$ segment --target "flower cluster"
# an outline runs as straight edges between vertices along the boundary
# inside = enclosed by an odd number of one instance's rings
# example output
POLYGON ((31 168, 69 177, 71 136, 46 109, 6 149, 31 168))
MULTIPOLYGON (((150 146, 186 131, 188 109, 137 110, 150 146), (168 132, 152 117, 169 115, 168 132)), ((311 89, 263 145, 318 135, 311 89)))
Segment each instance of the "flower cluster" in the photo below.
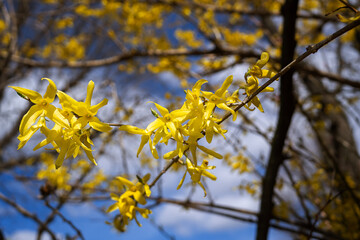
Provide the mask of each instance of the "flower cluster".
POLYGON ((121 177, 120 176, 116 178, 116 183, 119 189, 120 190, 125 188, 127 190, 119 196, 115 194, 111 194, 111 199, 117 202, 108 208, 107 212, 112 212, 118 209, 120 213, 120 219, 116 217, 113 223, 116 228, 121 231, 124 231, 126 226, 129 224, 129 220, 135 219, 136 223, 140 226, 142 225, 139 222, 136 217, 136 212, 140 213, 144 218, 148 218, 148 215, 151 214, 151 210, 145 208, 141 208, 137 206, 139 204, 144 205, 147 203, 145 197, 149 197, 151 193, 150 188, 147 182, 150 178, 150 173, 141 178, 137 177, 139 181, 135 184, 125 178, 121 177))
MULTIPOLYGON (((176 143, 176 149, 167 153, 163 156, 166 160, 178 156, 181 158, 184 154, 189 158, 187 151, 190 151, 192 158, 192 164, 186 164, 188 173, 193 172, 189 166, 193 166, 196 170, 198 166, 196 150, 198 149, 214 157, 221 159, 221 155, 199 144, 198 140, 205 137, 208 143, 212 143, 211 142, 215 133, 221 134, 225 138, 224 134, 226 130, 222 129, 218 123, 219 119, 214 116, 214 111, 216 107, 231 112, 235 121, 237 114, 227 105, 234 101, 234 97, 229 94, 227 90, 233 81, 233 77, 229 76, 215 93, 206 91, 201 91, 201 86, 208 81, 202 79, 197 81, 191 90, 186 90, 186 100, 181 108, 170 112, 168 109, 154 102, 154 104, 160 114, 154 111, 153 112, 157 118, 144 129, 128 125, 121 126, 120 129, 133 134, 138 134, 142 135, 140 146, 137 153, 138 156, 144 146, 148 143, 151 151, 154 158, 159 158, 156 148, 157 143, 163 143, 168 144, 169 139, 173 139, 176 143)), ((195 183, 201 183, 198 179, 195 183)))
POLYGON ((21 96, 34 104, 24 116, 21 121, 19 129, 20 133, 18 137, 20 141, 18 149, 22 148, 35 133, 40 129, 41 133, 47 137, 34 147, 34 151, 48 144, 52 144, 54 148, 59 154, 55 163, 56 168, 60 167, 65 159, 71 156, 76 157, 82 149, 91 161, 96 164, 95 160, 92 154, 91 146, 93 143, 90 138, 90 128, 87 128, 87 125, 96 130, 104 132, 111 130, 111 127, 107 124, 103 123, 95 116, 100 108, 107 104, 107 98, 96 105, 91 106, 91 100, 93 92, 95 86, 93 81, 90 81, 87 88, 87 94, 85 102, 80 102, 75 100, 65 93, 57 90, 55 83, 51 79, 43 78, 49 82, 47 89, 44 96, 35 91, 19 87, 11 87, 21 96), (59 97, 62 108, 57 108, 52 104, 56 95, 59 97), (54 122, 54 125, 50 130, 46 125, 46 118, 54 122))
MULTIPOLYGON (((211 144, 214 134, 220 134, 225 138, 225 134, 227 130, 222 129, 219 123, 221 119, 217 118, 214 113, 216 108, 218 108, 231 113, 234 122, 238 114, 230 107, 239 102, 239 89, 230 94, 228 90, 233 80, 233 75, 226 78, 221 87, 214 92, 206 91, 202 91, 201 88, 207 81, 203 79, 198 80, 191 90, 186 90, 186 99, 184 103, 181 107, 170 112, 167 108, 153 102, 158 112, 152 109, 152 113, 157 118, 144 129, 129 125, 123 125, 119 129, 129 133, 142 135, 141 142, 137 152, 137 157, 147 143, 154 158, 158 159, 159 156, 155 146, 161 142, 167 145, 170 139, 176 141, 176 149, 164 154, 163 158, 167 159, 171 159, 177 156, 181 159, 184 155, 187 159, 183 162, 187 169, 178 187, 178 190, 182 185, 188 171, 194 184, 199 184, 203 189, 206 197, 206 191, 200 180, 203 175, 215 181, 216 177, 205 170, 210 170, 215 167, 208 167, 208 161, 204 159, 201 165, 198 165, 197 154, 198 149, 218 159, 222 159, 222 155, 199 144, 199 140, 205 137, 207 142, 211 144)), ((269 54, 265 52, 261 54, 261 58, 245 75, 246 83, 245 92, 248 96, 254 93, 259 87, 259 83, 258 78, 268 78, 272 77, 276 74, 270 70, 262 69, 269 60, 269 54)), ((256 96, 251 102, 262 112, 264 112, 260 102, 256 96)), ((267 87, 263 91, 273 91, 273 88, 267 87)), ((255 110, 249 108, 251 101, 246 107, 250 110, 255 110)))

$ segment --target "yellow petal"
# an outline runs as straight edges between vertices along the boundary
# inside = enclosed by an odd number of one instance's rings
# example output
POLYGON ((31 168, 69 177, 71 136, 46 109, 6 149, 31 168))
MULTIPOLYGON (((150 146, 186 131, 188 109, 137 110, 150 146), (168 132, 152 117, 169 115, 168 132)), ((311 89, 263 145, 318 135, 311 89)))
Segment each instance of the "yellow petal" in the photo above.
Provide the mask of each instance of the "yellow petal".
POLYGON ((251 104, 252 103, 262 112, 264 112, 263 108, 258 97, 256 96, 251 100, 251 104))
POLYGON ((211 143, 214 133, 213 129, 211 128, 207 129, 206 130, 206 134, 205 134, 207 142, 210 143, 211 143))
POLYGON ((149 144, 150 150, 154 158, 157 159, 159 158, 156 148, 153 144, 150 138, 149 139, 149 144))
POLYGON ((211 97, 214 93, 213 92, 205 91, 201 91, 201 93, 205 98, 210 99, 211 97))
POLYGON ((260 60, 257 61, 256 66, 259 66, 257 67, 262 68, 269 60, 269 54, 266 52, 262 52, 260 59, 260 60))
POLYGON ((47 138, 43 140, 34 147, 33 151, 35 151, 40 148, 52 142, 53 140, 54 139, 49 139, 47 136, 47 138))
POLYGON ((175 151, 171 151, 165 154, 164 154, 163 158, 166 159, 171 159, 177 156, 178 152, 179 151, 173 150, 175 151))
POLYGON ((208 81, 204 79, 201 79, 197 81, 193 87, 192 90, 197 96, 199 95, 201 87, 203 84, 208 82, 208 81))
POLYGON ((21 149, 33 135, 40 127, 45 126, 45 121, 44 117, 41 117, 38 122, 38 123, 30 127, 30 128, 26 133, 25 135, 19 135, 18 138, 20 142, 18 148, 19 149, 21 149))
POLYGON ((229 87, 231 84, 233 80, 233 76, 231 75, 227 77, 223 83, 220 89, 218 89, 215 93, 215 95, 220 96, 222 96, 229 87))
POLYGON ((142 193, 140 191, 136 191, 133 196, 134 196, 135 200, 139 203, 143 205, 147 204, 146 203, 146 200, 142 193))
MULTIPOLYGON (((164 141, 164 138, 166 138, 167 134, 165 133, 163 129, 158 129, 155 133, 153 140, 153 144, 156 145, 161 139, 162 137, 164 141)), ((167 144, 166 142, 165 144, 167 144)))
POLYGON ((129 125, 124 125, 119 127, 119 130, 123 131, 127 131, 129 133, 134 134, 138 134, 142 135, 146 134, 146 131, 143 129, 141 129, 137 127, 129 125))
POLYGON ((59 98, 59 102, 64 109, 70 109, 72 111, 76 112, 76 107, 78 104, 78 102, 71 97, 65 93, 61 91, 57 91, 57 95, 59 98))
POLYGON ((115 211, 117 208, 118 210, 118 204, 116 203, 112 204, 106 211, 106 213, 109 213, 115 211))
POLYGON ((205 119, 209 119, 209 118, 213 112, 214 109, 216 105, 215 104, 215 103, 208 102, 206 108, 204 115, 205 119))
POLYGON ((216 152, 205 147, 200 145, 196 146, 204 152, 219 159, 221 159, 224 157, 218 153, 216 153, 216 152))
POLYGON ((156 107, 159 111, 162 116, 164 116, 169 113, 168 109, 167 109, 164 107, 154 102, 151 103, 154 103, 156 107))
POLYGON ((38 103, 41 99, 42 101, 42 96, 38 92, 31 90, 19 87, 17 87, 9 86, 12 88, 17 92, 29 98, 33 103, 38 103))
POLYGON ((237 116, 236 112, 225 104, 226 103, 222 103, 215 105, 221 109, 228 111, 230 111, 233 117, 233 121, 235 121, 237 116))
POLYGON ((97 117, 92 117, 90 121, 89 120, 89 125, 94 129, 101 132, 107 132, 111 130, 112 129, 109 125, 109 124, 101 122, 97 117))
POLYGON ((56 169, 60 168, 62 165, 69 147, 70 141, 67 141, 63 144, 65 145, 60 146, 60 152, 56 161, 55 164, 56 169))
POLYGON ((86 117, 79 117, 76 121, 72 123, 72 127, 73 129, 77 129, 79 130, 85 128, 87 126, 88 122, 89 119, 86 117))
POLYGON ((175 120, 177 120, 181 122, 185 120, 186 116, 192 111, 187 109, 185 110, 177 109, 179 110, 175 110, 170 113, 172 118, 175 120))
POLYGON ((149 133, 151 133, 155 130, 159 128, 164 125, 164 122, 158 118, 152 122, 147 126, 146 131, 149 133))
POLYGON ((185 171, 185 172, 178 186, 177 185, 177 190, 179 190, 182 186, 186 176, 187 171, 185 171))
POLYGON ((90 107, 89 110, 93 115, 96 115, 99 109, 104 106, 107 105, 108 101, 108 99, 104 98, 106 99, 104 99, 99 103, 95 105, 90 107))
POLYGON ((204 193, 204 197, 208 196, 207 195, 206 189, 205 188, 201 182, 199 182, 201 181, 197 182, 201 187, 203 189, 204 193))
POLYGON ((175 136, 175 134, 177 131, 177 129, 174 123, 172 122, 167 122, 166 125, 170 130, 172 134, 172 136, 175 136))
POLYGON ((55 106, 48 104, 45 110, 46 110, 46 117, 47 117, 62 127, 67 128, 69 127, 69 123, 68 121, 55 106))
POLYGON ((151 193, 151 191, 149 185, 146 184, 144 187, 145 192, 147 197, 150 197, 151 193))
POLYGON ((120 176, 119 176, 115 178, 121 182, 121 183, 129 188, 130 188, 135 185, 130 181, 127 179, 120 176))
POLYGON ((206 171, 203 171, 202 174, 203 175, 209 178, 214 181, 218 178, 214 175, 206 171))
POLYGON ((47 78, 43 78, 40 80, 44 80, 44 79, 48 81, 49 83, 48 87, 47 88, 46 92, 43 97, 43 98, 49 103, 53 102, 56 95, 57 89, 56 85, 55 84, 51 79, 47 78))
POLYGON ((143 135, 141 139, 141 142, 137 152, 137 157, 138 157, 145 144, 148 142, 150 137, 147 135, 143 135))
POLYGON ((193 159, 195 167, 196 165, 197 167, 197 159, 196 148, 196 144, 189 144, 189 146, 193 159))
POLYGON ((276 73, 270 70, 264 69, 260 70, 262 71, 262 78, 271 78, 275 76, 276 74, 276 73))
POLYGON ((85 104, 90 107, 91 105, 91 100, 93 92, 95 85, 93 81, 91 81, 93 80, 89 81, 87 88, 87 95, 85 100, 85 104))
POLYGON ((23 117, 20 124, 19 130, 21 135, 25 135, 28 130, 36 121, 39 116, 44 112, 42 108, 41 107, 37 105, 33 105, 29 110, 23 117))
POLYGON ((271 87, 267 87, 263 90, 261 91, 264 92, 273 92, 274 90, 275 89, 271 87))

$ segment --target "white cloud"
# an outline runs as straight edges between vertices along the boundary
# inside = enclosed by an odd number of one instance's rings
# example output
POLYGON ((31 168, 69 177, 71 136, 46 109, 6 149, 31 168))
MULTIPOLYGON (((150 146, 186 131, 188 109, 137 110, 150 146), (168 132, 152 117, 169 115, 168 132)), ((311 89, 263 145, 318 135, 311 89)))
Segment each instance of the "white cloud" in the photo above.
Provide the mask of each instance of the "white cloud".
POLYGON ((244 222, 238 221, 225 217, 209 213, 202 212, 195 210, 187 210, 182 207, 174 205, 166 205, 158 212, 158 216, 157 220, 159 224, 167 228, 172 228, 176 233, 180 235, 187 236, 203 232, 213 232, 224 231, 232 229, 246 226, 244 222))
MULTIPOLYGON (((13 234, 8 237, 8 239, 13 240, 33 240, 37 239, 37 232, 29 230, 20 230, 13 233, 13 234)), ((42 236, 41 240, 50 240, 51 238, 49 234, 47 233, 43 233, 42 236)), ((59 239, 63 239, 63 237, 58 234, 56 234, 57 238, 59 239)))

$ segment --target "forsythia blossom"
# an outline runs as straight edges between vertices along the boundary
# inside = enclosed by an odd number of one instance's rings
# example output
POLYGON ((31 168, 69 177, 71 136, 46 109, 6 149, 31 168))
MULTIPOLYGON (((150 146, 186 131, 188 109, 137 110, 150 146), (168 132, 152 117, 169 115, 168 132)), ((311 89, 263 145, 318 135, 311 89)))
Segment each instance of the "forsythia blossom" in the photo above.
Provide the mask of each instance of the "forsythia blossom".
MULTIPOLYGON (((266 52, 262 52, 260 60, 257 61, 255 65, 251 67, 245 75, 246 85, 244 88, 245 90, 245 94, 248 96, 252 95, 260 86, 259 85, 259 80, 257 79, 267 78, 271 78, 276 75, 273 71, 265 69, 262 69, 266 64, 269 60, 269 54, 266 52)), ((261 112, 265 112, 264 111, 259 99, 256 95, 245 107, 249 110, 253 111, 255 109, 250 109, 251 103, 255 105, 261 112)), ((272 92, 275 90, 271 87, 267 87, 261 92, 272 92)))
POLYGON ((52 144, 55 150, 59 152, 58 158, 55 163, 56 168, 60 167, 65 159, 71 156, 75 157, 80 153, 80 149, 84 150, 88 158, 96 165, 95 159, 92 154, 91 146, 93 144, 90 138, 89 128, 86 128, 88 123, 93 129, 104 132, 112 129, 108 124, 103 123, 95 116, 100 108, 107 104, 107 98, 96 105, 91 106, 91 100, 93 91, 95 86, 93 80, 88 83, 87 96, 85 102, 78 102, 66 94, 58 90, 54 82, 47 78, 43 78, 50 83, 43 97, 35 91, 19 87, 11 87, 21 96, 34 104, 23 117, 19 128, 20 134, 18 138, 20 141, 18 149, 22 148, 38 129, 47 137, 34 148, 34 151, 48 144, 52 144), (52 104, 56 95, 59 97, 62 109, 57 108, 52 104), (51 130, 46 125, 46 118, 56 123, 51 130))
POLYGON ((135 219, 136 223, 140 226, 142 225, 139 222, 136 217, 136 212, 140 213, 144 218, 148 218, 148 215, 151 214, 151 210, 144 208, 140 208, 137 206, 138 204, 145 205, 146 201, 145 197, 149 197, 151 193, 150 188, 147 182, 150 178, 150 174, 146 174, 143 178, 138 178, 139 182, 135 184, 125 178, 119 176, 116 179, 119 189, 123 189, 125 187, 126 191, 119 196, 115 194, 111 194, 111 199, 117 202, 108 208, 107 212, 111 212, 117 209, 119 210, 121 217, 121 221, 113 221, 116 228, 122 231, 129 224, 129 220, 135 219))
POLYGON ((204 192, 204 197, 206 197, 207 193, 201 181, 201 177, 204 176, 209 178, 214 181, 218 178, 212 174, 205 170, 211 170, 215 168, 215 166, 208 166, 208 161, 204 160, 202 164, 199 166, 194 166, 192 162, 188 159, 186 159, 186 166, 187 168, 177 188, 178 189, 180 189, 185 179, 187 173, 189 173, 193 184, 199 184, 203 190, 204 192))

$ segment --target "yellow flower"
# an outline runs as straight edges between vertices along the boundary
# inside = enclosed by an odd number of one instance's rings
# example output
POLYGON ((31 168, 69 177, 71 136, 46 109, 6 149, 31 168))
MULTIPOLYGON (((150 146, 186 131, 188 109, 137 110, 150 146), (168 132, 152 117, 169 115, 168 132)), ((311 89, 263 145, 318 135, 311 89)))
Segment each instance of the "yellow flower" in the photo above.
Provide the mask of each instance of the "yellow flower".
MULTIPOLYGON (((204 127, 206 127, 206 124, 204 124, 204 118, 202 117, 196 117, 198 118, 191 119, 189 122, 188 130, 187 134, 189 137, 186 141, 187 145, 188 145, 192 155, 194 164, 197 166, 197 159, 196 152, 197 148, 198 148, 206 153, 215 157, 219 159, 223 159, 221 155, 205 147, 198 144, 198 140, 204 137, 204 136, 201 132, 204 127)), ((208 132, 207 130, 206 135, 213 135, 213 129, 209 128, 208 127, 208 132)))
POLYGON ((204 196, 205 198, 207 194, 205 188, 201 182, 201 177, 204 176, 209 178, 214 181, 218 178, 215 176, 207 171, 205 170, 211 170, 215 168, 215 166, 208 166, 208 161, 204 160, 201 166, 194 166, 192 162, 187 158, 186 161, 186 165, 187 169, 184 174, 177 188, 178 189, 180 189, 185 179, 187 172, 189 172, 193 184, 199 184, 203 190, 204 192, 204 196))
POLYGON ((47 78, 41 78, 48 81, 49 83, 45 94, 42 97, 38 92, 31 90, 19 87, 15 87, 11 86, 15 91, 26 98, 34 104, 24 116, 21 121, 19 129, 21 141, 25 143, 23 144, 19 144, 19 148, 23 147, 27 140, 34 134, 36 130, 40 128, 39 124, 43 125, 42 119, 38 124, 39 125, 30 130, 30 127, 34 124, 39 117, 47 117, 51 120, 63 127, 70 126, 66 119, 55 106, 50 104, 54 101, 57 89, 55 83, 51 80, 47 78), (32 134, 28 134, 29 129, 32 134))
POLYGON ((58 170, 55 170, 54 164, 54 160, 53 155, 45 153, 41 153, 40 156, 43 167, 37 172, 36 176, 38 180, 46 179, 48 183, 57 188, 57 189, 61 189, 67 191, 71 190, 71 186, 69 185, 69 181, 71 178, 67 168, 63 168, 58 170))
POLYGON ((64 109, 64 110, 68 110, 73 112, 79 117, 77 121, 81 126, 81 128, 85 127, 88 123, 94 129, 98 131, 105 132, 110 131, 112 128, 107 124, 102 122, 95 116, 100 108, 106 105, 108 101, 106 98, 96 105, 91 106, 91 100, 93 92, 95 85, 93 81, 89 81, 87 89, 87 94, 85 102, 79 102, 75 100, 64 92, 60 91, 59 90, 57 94, 60 100, 60 103, 64 109))
POLYGON ((147 130, 141 129, 134 126, 128 125, 124 125, 118 128, 122 131, 126 131, 129 133, 133 134, 137 134, 142 135, 141 142, 137 152, 137 158, 147 142, 149 143, 149 146, 153 156, 157 159, 159 158, 157 151, 150 137, 152 133, 153 132, 148 132, 147 130))
POLYGON ((145 194, 148 198, 151 194, 151 191, 149 186, 148 186, 147 182, 150 178, 150 174, 147 174, 135 184, 125 178, 124 178, 120 176, 116 178, 121 184, 121 185, 126 186, 129 192, 128 194, 129 196, 133 196, 136 201, 141 204, 144 205, 146 204, 146 200, 144 196, 145 194))
MULTIPOLYGON (((276 73, 270 70, 264 69, 262 69, 266 64, 269 60, 269 55, 266 51, 261 54, 260 60, 257 61, 255 65, 250 68, 247 73, 245 73, 246 86, 244 87, 246 96, 249 96, 259 89, 259 82, 258 78, 262 79, 263 78, 271 78, 276 75, 276 73)), ((248 110, 252 111, 255 109, 250 109, 251 103, 255 105, 261 112, 265 112, 264 111, 260 102, 259 98, 256 96, 246 105, 245 106, 248 110)), ((261 92, 272 92, 275 90, 271 87, 267 87, 261 92)))
POLYGON ((201 100, 200 96, 201 90, 200 90, 202 85, 205 83, 207 83, 207 80, 201 79, 196 82, 191 91, 189 90, 187 90, 185 91, 186 95, 186 100, 182 108, 183 110, 184 108, 190 110, 190 114, 192 114, 192 115, 188 117, 191 118, 194 116, 199 115, 197 114, 203 115, 204 109, 203 101, 201 100))
MULTIPOLYGON (((183 137, 181 133, 182 126, 181 124, 188 119, 188 115, 190 111, 184 108, 176 110, 170 112, 164 107, 156 103, 154 103, 156 107, 159 111, 162 116, 158 116, 157 119, 149 124, 146 129, 142 129, 132 126, 128 125, 124 125, 119 128, 119 130, 126 131, 133 134, 138 134, 143 135, 141 141, 137 154, 138 156, 145 144, 149 142, 150 149, 154 157, 157 159, 158 155, 155 146, 160 140, 166 144, 172 136, 179 144, 183 144, 183 137), (155 131, 155 135, 152 141, 150 137, 155 131)), ((183 152, 178 153, 182 156, 183 152)))
POLYGON ((206 139, 208 143, 211 143, 214 133, 216 133, 220 134, 226 139, 225 135, 223 134, 227 132, 228 131, 221 128, 221 125, 217 124, 217 122, 221 120, 213 117, 210 117, 210 118, 206 120, 205 125, 206 139))
POLYGON ((21 135, 21 133, 18 137, 18 139, 20 142, 18 146, 18 150, 22 148, 28 141, 33 135, 36 131, 42 127, 44 127, 46 126, 45 122, 45 118, 44 116, 40 116, 40 118, 36 124, 31 126, 28 131, 27 131, 25 135, 21 135))
POLYGON ((270 78, 274 76, 275 76, 275 72, 266 69, 262 69, 267 63, 269 60, 269 54, 266 52, 262 52, 261 57, 260 55, 260 60, 257 61, 255 65, 250 68, 246 74, 245 72, 245 78, 246 80, 248 76, 251 76, 259 78, 270 78))
POLYGON ((205 114, 205 119, 208 119, 211 115, 215 107, 215 106, 221 109, 232 112, 233 117, 233 121, 235 121, 237 116, 234 110, 227 106, 226 103, 227 99, 226 94, 228 92, 227 90, 231 84, 233 79, 233 78, 232 74, 230 76, 226 78, 222 85, 220 89, 219 89, 214 93, 205 91, 201 91, 203 96, 207 98, 208 100, 206 107, 205 114))
POLYGON ((146 129, 148 132, 152 132, 158 130, 156 129, 161 129, 165 131, 160 135, 162 136, 156 136, 156 133, 155 136, 154 140, 155 142, 155 138, 160 140, 163 136, 166 139, 168 139, 168 136, 165 136, 169 133, 171 137, 172 137, 177 141, 181 141, 181 143, 183 139, 180 131, 181 125, 183 122, 187 120, 187 115, 188 115, 190 111, 186 109, 179 109, 175 110, 170 113, 166 108, 156 103, 154 103, 156 107, 159 111, 162 116, 163 117, 159 117, 154 121, 148 125, 146 129), (166 130, 170 130, 170 134, 168 131, 166 130))
POLYGON ((89 159, 96 165, 97 165, 93 156, 92 157, 91 149, 92 141, 90 140, 90 136, 89 131, 85 130, 81 130, 79 125, 68 127, 64 129, 56 124, 50 131, 46 126, 41 128, 41 132, 47 137, 42 141, 36 146, 35 145, 34 151, 50 143, 52 144, 59 154, 55 163, 55 167, 58 168, 62 166, 64 159, 73 156, 74 158, 78 155, 80 147, 82 147, 89 159))
POLYGON ((117 202, 108 208, 107 212, 111 212, 119 208, 120 213, 122 216, 121 228, 124 228, 124 226, 129 224, 129 220, 135 219, 138 225, 141 226, 136 217, 136 212, 139 212, 144 218, 148 218, 148 214, 152 211, 147 209, 137 207, 137 203, 144 205, 146 202, 145 196, 149 197, 151 193, 150 188, 147 184, 147 182, 150 178, 150 174, 146 174, 141 180, 139 177, 139 182, 135 184, 131 182, 125 178, 119 176, 115 179, 120 183, 118 185, 120 189, 125 186, 127 190, 120 196, 118 196, 115 194, 111 194, 111 199, 117 202))
MULTIPOLYGON (((251 76, 245 81, 247 81, 247 85, 245 87, 244 86, 246 95, 249 96, 253 94, 259 87, 259 83, 258 78, 251 76)), ((256 95, 247 105, 244 106, 249 110, 253 111, 255 109, 250 109, 250 107, 251 103, 255 105, 261 112, 264 112, 260 101, 258 97, 256 95)), ((271 87, 267 87, 261 92, 272 92, 275 90, 271 87)))

